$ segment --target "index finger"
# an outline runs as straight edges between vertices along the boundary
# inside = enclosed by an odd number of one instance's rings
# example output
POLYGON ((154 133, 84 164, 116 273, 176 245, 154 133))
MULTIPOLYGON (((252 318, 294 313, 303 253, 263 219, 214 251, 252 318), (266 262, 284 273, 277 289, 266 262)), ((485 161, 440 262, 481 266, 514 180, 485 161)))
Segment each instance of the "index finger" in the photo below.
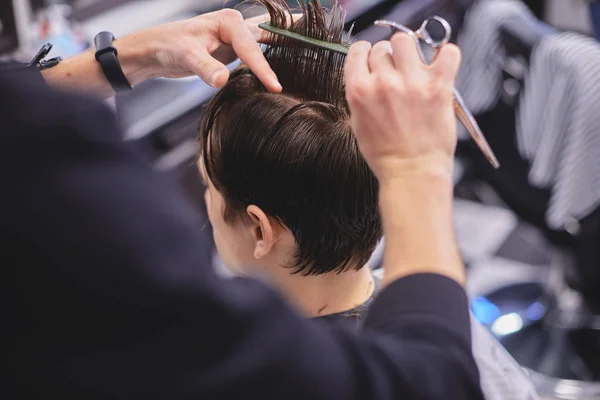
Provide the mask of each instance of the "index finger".
POLYGON ((270 21, 270 17, 268 13, 264 14, 250 18, 245 19, 246 24, 249 28, 255 40, 260 43, 263 37, 265 32, 259 26, 259 24, 270 21))
POLYGON ((234 16, 232 15, 225 18, 221 18, 219 26, 219 35, 222 41, 232 45, 234 51, 244 64, 246 64, 265 86, 269 91, 279 93, 282 88, 275 74, 266 60, 257 42, 252 33, 244 21, 242 15, 238 13, 234 16))
MULTIPOLYGON (((245 23, 249 28, 252 33, 255 40, 262 44, 272 44, 270 39, 274 36, 265 31, 258 26, 262 23, 270 21, 270 17, 268 13, 254 17, 245 19, 245 23)), ((297 13, 291 15, 286 15, 286 23, 289 25, 299 20, 304 15, 297 13)))
POLYGON ((366 78, 371 72, 369 68, 368 60, 372 45, 365 41, 360 41, 355 43, 350 47, 345 61, 344 70, 345 82, 347 87, 351 87, 355 82, 366 78))

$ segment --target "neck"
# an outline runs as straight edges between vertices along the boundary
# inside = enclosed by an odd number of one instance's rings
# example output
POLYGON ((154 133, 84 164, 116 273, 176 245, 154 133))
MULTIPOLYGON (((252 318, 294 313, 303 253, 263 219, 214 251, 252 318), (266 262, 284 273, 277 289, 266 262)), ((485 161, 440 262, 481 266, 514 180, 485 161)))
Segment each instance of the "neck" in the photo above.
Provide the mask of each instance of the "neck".
POLYGON ((275 273, 269 274, 273 284, 278 287, 285 297, 295 305, 305 316, 310 318, 332 314, 350 310, 364 303, 372 296, 375 286, 369 266, 365 266, 358 271, 352 270, 338 274, 331 273, 315 276, 305 276, 297 274, 290 274, 288 269, 278 266, 275 273))

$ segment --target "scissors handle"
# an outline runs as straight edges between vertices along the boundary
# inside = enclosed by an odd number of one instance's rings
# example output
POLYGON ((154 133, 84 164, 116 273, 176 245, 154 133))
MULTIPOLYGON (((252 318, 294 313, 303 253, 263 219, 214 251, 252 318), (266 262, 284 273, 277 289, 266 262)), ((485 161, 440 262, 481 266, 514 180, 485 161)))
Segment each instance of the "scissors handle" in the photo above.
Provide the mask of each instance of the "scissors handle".
POLYGON ((452 34, 452 29, 449 23, 445 19, 438 16, 433 16, 424 20, 421 26, 416 32, 418 37, 435 50, 439 50, 440 47, 449 42, 452 34))
MULTIPOLYGON (((429 64, 427 58, 422 50, 421 41, 425 42, 434 52, 434 59, 441 46, 449 42, 451 34, 451 28, 446 20, 438 16, 434 16, 426 19, 417 31, 413 31, 402 25, 392 21, 379 20, 375 21, 375 25, 389 27, 393 32, 401 31, 408 34, 412 37, 414 41, 420 56, 425 64, 429 64), (434 26, 433 23, 438 23, 440 28, 433 38, 430 30, 434 26)), ((458 118, 476 143, 485 156, 494 168, 499 168, 499 163, 475 119, 467 107, 459 92, 455 87, 453 104, 455 113, 458 118)))

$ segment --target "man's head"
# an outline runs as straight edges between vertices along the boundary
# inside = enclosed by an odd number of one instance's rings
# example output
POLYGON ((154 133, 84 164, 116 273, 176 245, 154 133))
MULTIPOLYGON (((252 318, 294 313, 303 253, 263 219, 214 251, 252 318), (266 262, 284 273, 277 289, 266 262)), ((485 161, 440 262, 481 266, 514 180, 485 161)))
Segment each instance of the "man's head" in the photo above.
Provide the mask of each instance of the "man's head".
MULTIPOLYGON (((363 159, 351 130, 349 112, 344 96, 343 71, 344 56, 285 38, 273 36, 265 55, 283 86, 283 92, 278 94, 269 93, 255 76, 245 67, 238 69, 207 107, 200 133, 202 152, 199 163, 209 187, 206 196, 217 247, 226 264, 236 270, 243 266, 258 266, 277 259, 292 272, 313 275, 362 268, 382 235, 377 198, 378 187, 376 179, 363 159)), ((291 13, 283 0, 261 0, 269 12, 273 25, 306 35, 339 43, 343 41, 343 15, 339 7, 330 12, 322 9, 318 0, 302 7, 303 17, 290 25, 291 13)))

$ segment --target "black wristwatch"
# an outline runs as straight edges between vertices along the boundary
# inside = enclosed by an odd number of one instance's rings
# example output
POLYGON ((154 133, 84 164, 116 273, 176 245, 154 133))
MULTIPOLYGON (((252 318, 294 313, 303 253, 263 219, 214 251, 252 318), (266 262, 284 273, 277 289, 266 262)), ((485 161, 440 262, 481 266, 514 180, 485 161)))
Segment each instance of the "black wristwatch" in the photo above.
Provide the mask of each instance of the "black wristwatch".
POLYGON ((95 36, 94 41, 96 49, 95 57, 101 66, 106 77, 111 86, 116 93, 120 93, 126 91, 130 91, 132 87, 126 77, 117 58, 118 52, 116 48, 112 44, 115 39, 113 34, 109 32, 101 32, 95 36))

